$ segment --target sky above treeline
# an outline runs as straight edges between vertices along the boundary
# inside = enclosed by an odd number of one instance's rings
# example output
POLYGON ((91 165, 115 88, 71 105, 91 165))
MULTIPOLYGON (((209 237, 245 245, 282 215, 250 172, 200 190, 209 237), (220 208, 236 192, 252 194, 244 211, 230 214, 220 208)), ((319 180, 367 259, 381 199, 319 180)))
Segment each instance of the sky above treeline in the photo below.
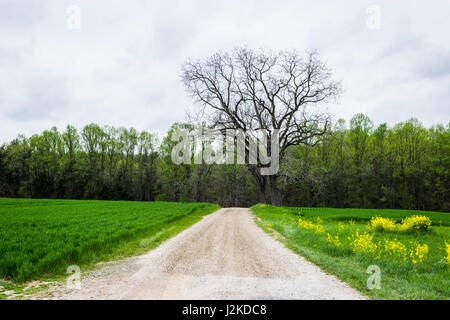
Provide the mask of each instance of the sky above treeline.
POLYGON ((425 126, 450 122, 450 44, 448 40, 450 1, 265 1, 205 1, 114 1, 48 0, 44 1, 0 0, 0 143, 10 140, 20 133, 27 136, 55 126, 63 130, 68 123, 80 127, 92 122, 104 125, 131 127, 164 135, 173 122, 186 120, 186 110, 196 109, 180 81, 181 65, 187 58, 202 59, 218 51, 229 51, 238 46, 277 50, 296 49, 303 53, 310 49, 317 49, 321 58, 333 71, 335 78, 342 81, 344 91, 338 102, 328 103, 327 108, 336 118, 349 120, 356 113, 366 113, 376 124, 387 122, 389 126, 416 116, 425 126))

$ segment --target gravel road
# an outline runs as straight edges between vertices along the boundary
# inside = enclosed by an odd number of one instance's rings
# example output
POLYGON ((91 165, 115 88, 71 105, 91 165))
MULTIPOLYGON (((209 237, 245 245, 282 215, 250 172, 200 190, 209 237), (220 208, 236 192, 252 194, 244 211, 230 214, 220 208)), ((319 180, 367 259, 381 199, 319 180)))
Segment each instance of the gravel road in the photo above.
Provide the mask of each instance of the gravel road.
POLYGON ((204 217, 201 221, 164 243, 156 249, 143 255, 106 264, 98 270, 82 273, 81 289, 61 289, 53 295, 53 299, 365 299, 367 298, 334 277, 322 272, 319 268, 292 252, 256 226, 253 214, 246 208, 226 208, 204 217))

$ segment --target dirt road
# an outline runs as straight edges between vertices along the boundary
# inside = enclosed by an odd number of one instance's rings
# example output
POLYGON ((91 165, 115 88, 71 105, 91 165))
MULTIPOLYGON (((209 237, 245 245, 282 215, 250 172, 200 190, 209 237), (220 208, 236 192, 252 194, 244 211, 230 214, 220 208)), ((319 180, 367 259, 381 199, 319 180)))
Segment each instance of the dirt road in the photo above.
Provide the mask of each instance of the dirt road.
POLYGON ((255 225, 253 214, 246 208, 229 208, 220 210, 205 217, 198 223, 166 242, 156 249, 144 255, 107 264, 102 269, 83 274, 80 289, 64 289, 53 298, 66 299, 362 299, 366 298, 334 277, 326 274, 318 268, 292 252, 255 225))

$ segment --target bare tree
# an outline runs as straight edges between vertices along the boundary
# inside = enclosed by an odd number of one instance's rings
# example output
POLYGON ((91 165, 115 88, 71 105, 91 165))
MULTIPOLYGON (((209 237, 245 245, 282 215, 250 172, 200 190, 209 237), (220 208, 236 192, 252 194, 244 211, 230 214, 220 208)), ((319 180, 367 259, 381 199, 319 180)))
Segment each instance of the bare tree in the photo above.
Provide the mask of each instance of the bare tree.
MULTIPOLYGON (((202 61, 187 60, 182 67, 182 80, 194 100, 202 106, 201 112, 215 129, 224 131, 228 129, 254 130, 265 129, 269 134, 269 142, 275 129, 279 129, 279 143, 280 161, 282 160, 288 147, 301 144, 314 145, 326 138, 330 125, 330 115, 319 108, 318 104, 340 95, 340 83, 333 80, 331 72, 318 58, 316 51, 308 52, 304 58, 296 51, 287 51, 273 52, 262 50, 256 51, 245 48, 237 48, 231 53, 217 53, 202 61)), ((260 201, 265 202, 267 176, 262 176, 259 169, 262 165, 259 161, 257 165, 248 165, 260 189, 260 201)), ((271 201, 272 205, 281 205, 281 200, 277 185, 278 174, 268 176, 270 181, 271 201)))

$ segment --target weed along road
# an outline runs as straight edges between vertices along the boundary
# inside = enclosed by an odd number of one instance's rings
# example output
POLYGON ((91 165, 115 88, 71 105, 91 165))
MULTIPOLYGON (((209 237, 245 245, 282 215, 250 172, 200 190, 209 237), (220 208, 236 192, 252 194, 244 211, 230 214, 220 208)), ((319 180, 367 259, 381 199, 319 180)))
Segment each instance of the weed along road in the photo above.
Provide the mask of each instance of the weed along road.
POLYGON ((164 243, 156 249, 140 256, 105 264, 102 268, 82 274, 81 289, 61 288, 53 294, 53 298, 74 299, 365 299, 365 297, 333 276, 327 275, 314 265, 292 252, 258 227, 254 221, 254 215, 247 208, 226 208, 206 216, 201 221, 164 243))

